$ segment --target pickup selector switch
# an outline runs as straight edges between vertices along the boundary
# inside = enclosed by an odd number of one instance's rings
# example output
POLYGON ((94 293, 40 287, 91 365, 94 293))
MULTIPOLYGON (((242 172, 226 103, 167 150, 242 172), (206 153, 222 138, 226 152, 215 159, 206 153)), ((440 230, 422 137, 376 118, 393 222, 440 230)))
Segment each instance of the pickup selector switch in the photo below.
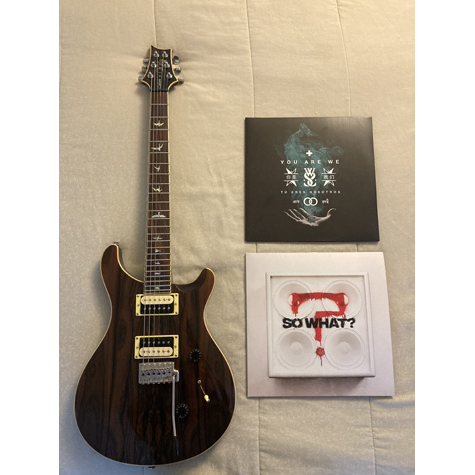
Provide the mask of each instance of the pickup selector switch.
POLYGON ((197 349, 192 350, 189 355, 190 360, 194 362, 194 363, 198 363, 200 360, 202 356, 202 354, 200 350, 196 348, 197 349))

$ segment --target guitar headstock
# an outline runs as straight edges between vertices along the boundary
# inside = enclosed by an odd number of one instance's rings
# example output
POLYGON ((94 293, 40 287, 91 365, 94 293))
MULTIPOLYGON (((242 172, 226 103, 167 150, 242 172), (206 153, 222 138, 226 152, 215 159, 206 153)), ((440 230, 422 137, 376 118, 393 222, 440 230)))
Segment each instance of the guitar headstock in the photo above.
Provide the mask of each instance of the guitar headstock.
POLYGON ((179 60, 178 56, 172 56, 172 49, 158 49, 152 45, 150 48, 149 58, 144 59, 142 70, 144 74, 143 76, 139 76, 139 82, 146 84, 150 88, 152 92, 160 91, 165 92, 171 89, 176 83, 183 83, 183 79, 175 75, 181 71, 179 65, 178 67, 179 60))

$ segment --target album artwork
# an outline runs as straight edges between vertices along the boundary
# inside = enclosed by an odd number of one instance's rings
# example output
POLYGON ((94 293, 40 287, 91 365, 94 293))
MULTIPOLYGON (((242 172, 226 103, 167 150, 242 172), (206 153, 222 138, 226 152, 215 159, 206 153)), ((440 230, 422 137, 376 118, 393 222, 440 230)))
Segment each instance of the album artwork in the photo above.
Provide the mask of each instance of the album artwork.
POLYGON ((249 242, 320 242, 379 241, 373 144, 372 118, 326 118, 313 117, 309 118, 245 118, 245 239, 249 242))
POLYGON ((268 377, 375 377, 371 307, 369 303, 368 273, 356 274, 326 275, 322 274, 307 275, 297 274, 287 275, 267 274, 266 293, 268 297, 267 312, 268 344, 268 377))
POLYGON ((383 252, 336 253, 246 253, 246 285, 248 384, 248 397, 285 396, 386 396, 394 394, 394 387, 388 299, 383 252))

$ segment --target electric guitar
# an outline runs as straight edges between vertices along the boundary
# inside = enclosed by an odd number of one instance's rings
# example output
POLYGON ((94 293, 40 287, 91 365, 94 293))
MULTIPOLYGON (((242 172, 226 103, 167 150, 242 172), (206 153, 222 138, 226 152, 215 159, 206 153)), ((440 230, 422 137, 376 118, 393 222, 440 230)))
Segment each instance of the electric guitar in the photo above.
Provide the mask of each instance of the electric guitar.
POLYGON ((221 437, 229 426, 235 407, 235 384, 229 365, 208 331, 204 318, 204 309, 214 284, 214 273, 206 267, 194 283, 180 286, 172 282, 170 259, 170 209, 168 92, 176 84, 182 81, 176 77, 179 59, 168 49, 158 49, 151 45, 149 58, 144 60, 144 76, 138 80, 150 88, 150 118, 145 268, 143 282, 129 275, 121 264, 118 244, 112 244, 104 252, 101 263, 102 277, 111 302, 111 318, 107 332, 84 370, 78 384, 75 400, 75 414, 78 427, 86 442, 97 452, 110 459, 127 464, 153 466, 181 461, 198 455, 213 446, 221 437))

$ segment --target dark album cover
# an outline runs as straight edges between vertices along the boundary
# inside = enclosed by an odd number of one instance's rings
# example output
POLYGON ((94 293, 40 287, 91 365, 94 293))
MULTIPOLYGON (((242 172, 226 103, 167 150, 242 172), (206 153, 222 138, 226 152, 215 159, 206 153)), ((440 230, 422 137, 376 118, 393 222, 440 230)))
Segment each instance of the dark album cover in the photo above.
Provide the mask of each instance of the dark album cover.
POLYGON ((311 242, 379 241, 372 129, 372 118, 245 118, 245 241, 264 242, 311 242))

